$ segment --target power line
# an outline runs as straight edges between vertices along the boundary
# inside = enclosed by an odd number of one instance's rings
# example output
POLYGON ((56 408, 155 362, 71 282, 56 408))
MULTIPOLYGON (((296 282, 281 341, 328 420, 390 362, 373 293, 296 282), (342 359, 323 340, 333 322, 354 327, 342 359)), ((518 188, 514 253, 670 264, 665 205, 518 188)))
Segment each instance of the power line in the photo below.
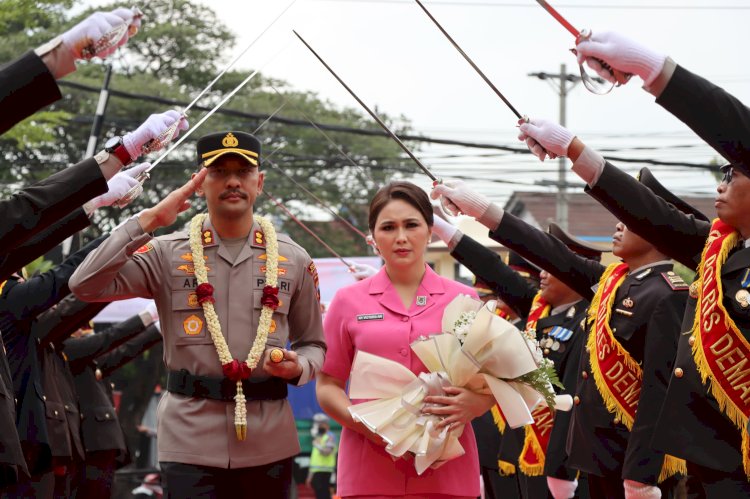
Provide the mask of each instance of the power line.
MULTIPOLYGON (((639 5, 627 4, 560 4, 555 6, 555 8, 597 10, 750 10, 750 6, 738 5, 682 5, 660 4, 643 4, 639 5)), ((486 7, 540 8, 532 3, 502 2, 495 2, 487 0, 483 1, 449 1, 432 1, 431 5, 441 6, 486 7)), ((408 0, 356 0, 356 2, 351 0, 314 0, 320 2, 359 3, 392 4, 399 4, 404 5, 412 3, 408 0)))
MULTIPOLYGON (((530 154, 527 148, 501 145, 494 143, 473 142, 411 134, 399 133, 399 137, 405 141, 447 145, 481 149, 497 150, 524 155, 530 154)), ((614 161, 634 163, 640 163, 657 166, 681 166, 689 168, 715 169, 715 165, 700 163, 665 161, 607 156, 606 158, 614 161)), ((127 92, 116 90, 110 90, 111 96, 157 103, 168 106, 184 107, 187 102, 150 95, 127 92)), ((388 138, 389 136, 381 130, 356 128, 347 126, 314 122, 321 129, 336 132, 368 136, 388 138)), ((216 113, 235 117, 255 120, 260 122, 268 118, 270 114, 251 113, 229 109, 221 108, 216 113)), ((303 120, 279 116, 273 116, 270 121, 293 126, 297 126, 309 128, 313 127, 313 123, 303 120)), ((99 93, 99 88, 76 82, 62 80, 58 81, 58 85, 84 91, 99 93)), ((210 108, 195 105, 195 109, 206 111, 210 110, 210 108)))

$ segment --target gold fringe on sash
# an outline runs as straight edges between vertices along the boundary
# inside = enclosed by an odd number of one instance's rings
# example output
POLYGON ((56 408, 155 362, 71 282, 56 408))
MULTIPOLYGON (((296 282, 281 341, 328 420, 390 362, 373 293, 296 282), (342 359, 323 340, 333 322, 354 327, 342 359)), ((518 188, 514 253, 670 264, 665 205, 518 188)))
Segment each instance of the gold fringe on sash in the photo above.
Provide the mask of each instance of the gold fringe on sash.
POLYGON ((516 474, 516 469, 515 465, 509 462, 501 460, 498 460, 498 464, 499 474, 502 476, 511 476, 516 474))
POLYGON ((525 436, 523 449, 519 458, 519 468, 526 476, 539 476, 543 475, 545 460, 545 454, 537 438, 531 425, 525 426, 525 436), (530 450, 535 458, 535 462, 529 462, 525 459, 530 450))
POLYGON ((506 422, 504 418, 497 405, 493 405, 491 409, 491 413, 493 417, 493 420, 499 431, 501 435, 504 434, 506 427, 506 422))

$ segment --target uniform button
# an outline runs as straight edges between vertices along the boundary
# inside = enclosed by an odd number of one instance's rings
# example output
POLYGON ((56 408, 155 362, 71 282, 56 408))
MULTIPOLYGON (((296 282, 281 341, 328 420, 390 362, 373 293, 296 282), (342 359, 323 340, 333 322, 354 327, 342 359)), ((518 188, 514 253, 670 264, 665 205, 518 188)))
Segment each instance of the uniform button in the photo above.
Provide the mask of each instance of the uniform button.
POLYGON ((68 405, 64 405, 64 408, 67 410, 69 410, 69 406, 68 405))
POLYGON ((399 352, 402 356, 406 357, 408 354, 408 350, 406 348, 402 348, 399 352))
POLYGON ((17 406, 18 402, 17 398, 14 398, 15 403, 17 406))
POLYGON ((409 321, 409 317, 405 316, 402 317, 402 322, 407 322, 409 321))
POLYGON ((57 416, 58 415, 58 411, 56 410, 54 410, 54 415, 57 416))
POLYGON ((544 351, 544 355, 549 355, 550 351, 548 348, 545 348, 544 351))
POLYGON ((678 368, 675 369, 674 372, 675 377, 680 378, 682 378, 684 374, 684 373, 683 369, 678 367, 678 368))
POLYGON ((589 375, 588 375, 587 371, 582 371, 582 378, 585 379, 583 380, 588 379, 589 375))
POLYGON ((43 395, 42 397, 43 401, 46 401, 47 400, 46 396, 43 395))
POLYGON ((110 414, 109 413, 105 413, 105 419, 109 419, 110 418, 110 414))
POLYGON ((689 345, 692 346, 694 345, 695 341, 695 337, 693 336, 692 335, 689 339, 689 345))
POLYGON ((575 405, 580 405, 581 401, 579 397, 580 396, 574 396, 573 401, 575 405))

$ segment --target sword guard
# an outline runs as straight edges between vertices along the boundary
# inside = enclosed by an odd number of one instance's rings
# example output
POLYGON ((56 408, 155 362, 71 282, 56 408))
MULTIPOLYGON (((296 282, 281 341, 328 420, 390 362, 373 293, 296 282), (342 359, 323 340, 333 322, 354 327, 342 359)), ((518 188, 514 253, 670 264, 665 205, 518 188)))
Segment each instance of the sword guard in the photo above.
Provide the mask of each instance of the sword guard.
MULTIPOLYGON (((89 60, 96 56, 102 52, 118 45, 125 35, 134 36, 138 30, 136 26, 132 24, 123 23, 116 26, 108 32, 103 35, 100 39, 90 43, 82 49, 81 54, 83 58, 89 60)), ((137 19, 143 17, 143 13, 136 7, 132 8, 134 14, 133 19, 137 19)))
POLYGON ((143 183, 151 177, 148 172, 140 173, 136 178, 138 184, 134 186, 121 198, 114 204, 120 208, 124 208, 140 195, 143 191, 143 183))
POLYGON ((176 136, 178 132, 178 128, 181 120, 186 117, 186 113, 181 113, 181 117, 165 130, 158 136, 150 140, 142 146, 142 154, 146 155, 161 149, 172 141, 176 136))

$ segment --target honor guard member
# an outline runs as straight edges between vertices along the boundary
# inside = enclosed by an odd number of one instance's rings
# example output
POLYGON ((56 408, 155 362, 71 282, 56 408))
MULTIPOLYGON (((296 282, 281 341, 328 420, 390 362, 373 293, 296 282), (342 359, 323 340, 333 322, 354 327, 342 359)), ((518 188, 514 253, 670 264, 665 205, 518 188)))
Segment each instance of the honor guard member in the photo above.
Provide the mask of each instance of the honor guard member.
MULTIPOLYGON (((537 293, 528 277, 536 269, 512 250, 508 261, 515 266, 506 265, 498 255, 473 240, 445 222, 437 222, 433 229, 439 237, 444 238, 452 255, 484 279, 495 284, 502 299, 515 305, 516 313, 526 318, 524 327, 535 331, 545 356, 554 362, 558 377, 566 389, 561 392, 573 395, 576 389, 579 359, 584 346, 586 334, 581 323, 585 318, 589 304, 582 296, 546 270, 541 272, 541 289, 537 293)), ((524 429, 510 431, 507 440, 504 435, 500 461, 518 464, 520 471, 518 479, 522 497, 532 499, 549 496, 548 488, 554 497, 572 497, 577 491, 580 497, 586 497, 587 485, 578 486, 578 472, 567 465, 566 443, 571 413, 562 411, 554 414, 542 408, 535 415, 536 423, 524 429), (516 448, 513 444, 516 436, 524 444, 516 448), (507 455, 510 449, 516 451, 512 458, 507 455), (538 457, 539 452, 545 457, 542 461, 538 457)), ((573 252, 582 257, 599 261, 601 257, 601 249, 574 238, 553 223, 548 230, 573 252)))
POLYGON ((587 182, 593 195, 637 233, 680 262, 700 265, 685 312, 677 357, 654 441, 655 445, 688 461, 690 472, 699 478, 708 497, 744 497, 750 495, 750 443, 748 437, 747 359, 750 330, 747 271, 750 266, 750 227, 747 216, 750 206, 750 109, 729 93, 677 64, 673 60, 619 34, 595 31, 590 39, 578 45, 579 57, 596 58, 613 68, 637 75, 643 80, 645 89, 656 97, 656 102, 681 120, 725 158, 730 163, 721 168, 725 176, 719 185, 716 205, 718 219, 708 223, 674 209, 607 161, 602 156, 569 133, 554 141, 544 138, 559 127, 548 126, 526 133, 554 154, 568 157, 574 162, 573 170, 587 182))
POLYGON ((679 330, 679 317, 684 309, 688 286, 673 272, 673 265, 662 252, 630 231, 623 223, 618 223, 613 238, 613 251, 623 262, 605 267, 599 263, 576 255, 557 239, 534 228, 458 182, 454 185, 436 186, 434 196, 443 195, 465 213, 474 217, 490 229, 490 237, 504 244, 542 268, 553 270, 557 276, 591 303, 586 327, 588 332, 587 346, 582 355, 567 448, 569 465, 588 474, 590 497, 615 498, 647 493, 658 494, 657 484, 684 469, 684 462, 652 448, 651 441, 666 387, 666 378, 671 369, 679 330))
MULTIPOLYGON (((737 155, 737 161, 723 167, 724 177, 719 185, 716 206, 719 217, 711 223, 681 212, 611 164, 567 130, 551 122, 536 123, 536 128, 525 132, 535 141, 556 154, 567 156, 574 161, 573 169, 589 184, 588 191, 618 217, 661 250, 675 259, 698 268, 696 280, 690 287, 690 296, 684 314, 676 359, 653 441, 654 446, 688 461, 688 472, 700 480, 707 497, 743 497, 750 494, 750 462, 747 424, 750 408, 744 398, 747 371, 744 366, 750 353, 746 347, 750 329, 750 303, 746 298, 750 284, 750 250, 745 246, 750 234, 747 213, 750 208, 750 155, 747 151, 748 141, 730 141, 734 134, 750 120, 750 110, 736 106, 716 107, 714 116, 705 124, 694 124, 705 132, 715 134, 714 144, 723 144, 727 156, 737 155), (546 139, 553 133, 567 138, 556 144, 546 139), (722 126, 726 127, 727 142, 721 141, 722 126)), ((663 92, 682 92, 697 85, 710 86, 708 82, 677 68, 663 92)), ((706 101, 733 100, 723 90, 713 87, 706 101)), ((695 107, 704 107, 699 98, 695 107)))
POLYGON ((198 160, 204 167, 187 184, 113 231, 109 240, 86 260, 73 279, 71 290, 85 301, 117 300, 137 296, 156 300, 164 339, 164 357, 168 372, 168 392, 160 405, 158 428, 159 459, 169 497, 230 497, 254 494, 267 498, 286 497, 291 484, 292 458, 300 451, 293 414, 286 399, 288 383, 300 386, 313 378, 323 362, 325 349, 320 313, 317 270, 307 253, 287 236, 277 235, 270 221, 253 213, 253 204, 263 188, 264 174, 259 171, 260 141, 248 133, 234 131, 208 134, 197 141, 198 160), (150 232, 173 224, 193 193, 205 198, 209 213, 195 216, 188 229, 153 238, 150 232))

